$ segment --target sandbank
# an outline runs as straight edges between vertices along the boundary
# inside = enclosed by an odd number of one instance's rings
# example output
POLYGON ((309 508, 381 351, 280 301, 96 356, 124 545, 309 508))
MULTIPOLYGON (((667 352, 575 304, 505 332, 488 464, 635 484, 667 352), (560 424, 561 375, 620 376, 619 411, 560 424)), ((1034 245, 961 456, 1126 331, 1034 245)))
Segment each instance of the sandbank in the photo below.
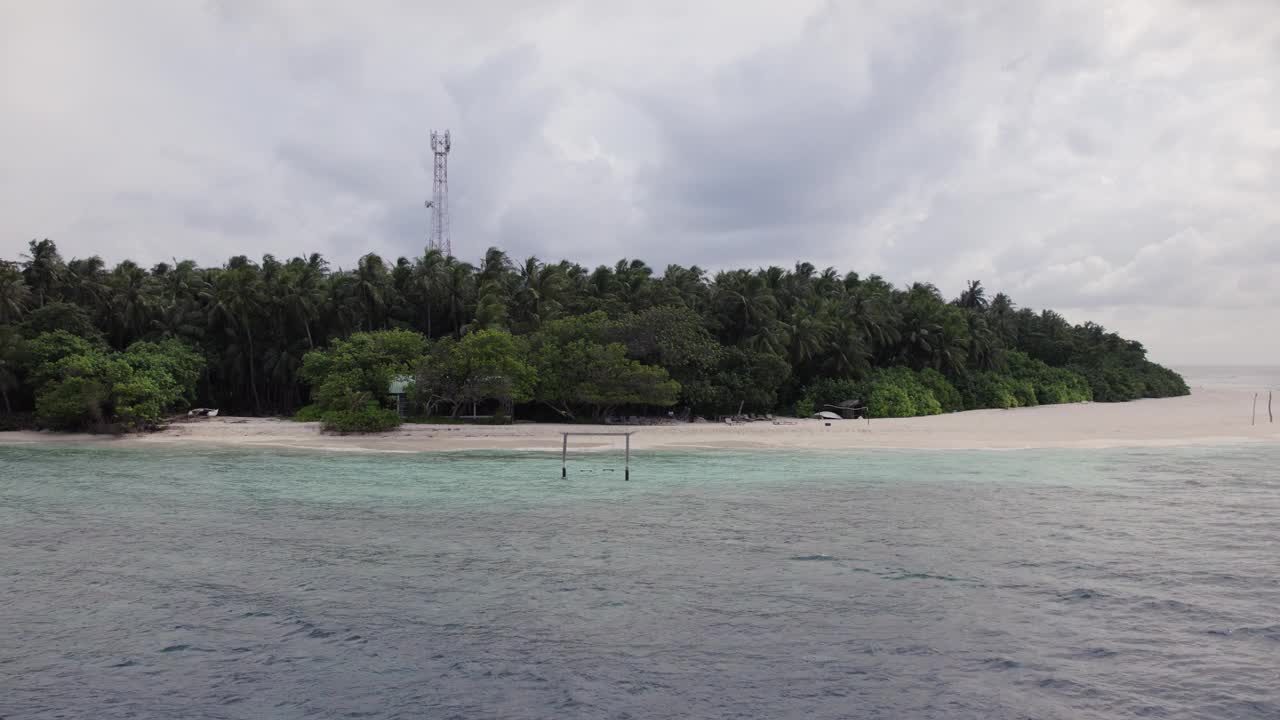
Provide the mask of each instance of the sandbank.
MULTIPOLYGON (((1115 403, 1087 403, 1004 410, 981 410, 918 418, 826 421, 783 419, 731 425, 711 422, 631 426, 620 425, 594 426, 533 423, 504 426, 407 424, 389 433, 343 436, 321 433, 318 424, 271 418, 220 417, 176 422, 161 432, 115 437, 39 432, 0 432, 0 444, 108 443, 130 447, 208 446, 366 452, 420 452, 474 450, 560 450, 562 430, 634 430, 632 450, 836 450, 885 448, 906 449, 993 449, 1148 447, 1280 441, 1280 423, 1268 422, 1265 391, 1259 401, 1257 424, 1251 424, 1253 392, 1221 389, 1198 389, 1186 397, 1115 403)), ((574 437, 574 449, 621 447, 621 438, 574 437)))

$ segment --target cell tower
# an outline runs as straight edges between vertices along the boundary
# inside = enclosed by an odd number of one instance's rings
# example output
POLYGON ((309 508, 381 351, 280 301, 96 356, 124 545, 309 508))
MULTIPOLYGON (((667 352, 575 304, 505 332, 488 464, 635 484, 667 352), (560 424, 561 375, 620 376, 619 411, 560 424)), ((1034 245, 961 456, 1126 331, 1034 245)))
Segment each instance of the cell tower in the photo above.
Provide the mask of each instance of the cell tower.
POLYGON ((433 130, 430 134, 430 144, 434 154, 434 174, 432 199, 426 202, 426 207, 432 209, 431 228, 428 240, 428 249, 436 249, 446 256, 452 255, 451 240, 449 224, 448 197, 447 160, 451 145, 450 131, 446 130, 442 135, 433 130))

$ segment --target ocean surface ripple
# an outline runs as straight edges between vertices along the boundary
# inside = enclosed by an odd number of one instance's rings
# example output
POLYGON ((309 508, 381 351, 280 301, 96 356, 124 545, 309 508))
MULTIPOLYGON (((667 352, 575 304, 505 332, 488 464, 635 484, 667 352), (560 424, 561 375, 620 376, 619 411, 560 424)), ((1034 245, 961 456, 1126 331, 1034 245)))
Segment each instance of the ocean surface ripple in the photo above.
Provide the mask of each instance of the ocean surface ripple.
POLYGON ((0 718, 89 718, 1280 718, 1280 448, 1270 444, 1176 449, 980 452, 650 453, 633 456, 632 482, 622 483, 619 456, 600 452, 571 457, 569 479, 559 479, 559 457, 533 453, 464 453, 404 456, 0 446, 0 718))

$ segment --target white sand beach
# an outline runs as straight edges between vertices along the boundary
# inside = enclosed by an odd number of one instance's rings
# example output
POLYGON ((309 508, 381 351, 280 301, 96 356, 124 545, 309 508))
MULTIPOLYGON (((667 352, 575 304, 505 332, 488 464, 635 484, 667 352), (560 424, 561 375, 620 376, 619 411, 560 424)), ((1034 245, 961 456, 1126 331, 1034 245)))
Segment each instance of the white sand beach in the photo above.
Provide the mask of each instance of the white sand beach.
MULTIPOLYGON (((991 449, 1154 446, 1280 441, 1280 422, 1268 422, 1265 391, 1259 399, 1257 425, 1250 425, 1254 392, 1235 389, 1197 389, 1191 396, 1113 404, 1091 403, 1005 410, 983 410, 920 418, 829 421, 780 419, 777 424, 768 421, 730 425, 722 423, 688 423, 652 426, 525 424, 502 426, 407 424, 387 434, 341 436, 321 433, 317 423, 300 423, 282 419, 222 417, 176 422, 162 432, 120 437, 30 432, 0 432, 0 444, 105 442, 135 447, 193 444, 235 447, 266 447, 340 451, 409 452, 490 449, 559 450, 562 431, 634 431, 632 449, 802 449, 831 450, 869 448, 932 449, 991 449)), ((574 449, 621 447, 621 438, 581 437, 572 439, 574 449)))

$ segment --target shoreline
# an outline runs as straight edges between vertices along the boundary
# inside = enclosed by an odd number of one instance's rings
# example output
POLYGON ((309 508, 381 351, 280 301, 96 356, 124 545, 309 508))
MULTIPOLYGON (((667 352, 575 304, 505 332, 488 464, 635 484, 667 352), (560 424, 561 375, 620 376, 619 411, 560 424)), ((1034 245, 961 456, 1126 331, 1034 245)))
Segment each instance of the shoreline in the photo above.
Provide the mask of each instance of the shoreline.
MULTIPOLYGON (((412 453, 487 450, 540 452, 561 450, 561 432, 600 430, 633 431, 632 450, 709 451, 740 450, 1015 450, 1065 448, 1178 447, 1280 441, 1280 423, 1269 423, 1264 412, 1257 425, 1250 425, 1251 390, 1197 389, 1190 396, 1112 403, 1085 403, 1002 410, 977 410, 927 417, 833 421, 788 418, 783 425, 766 421, 733 425, 709 422, 644 425, 521 424, 502 426, 474 425, 406 424, 390 432, 370 435, 321 435, 318 423, 304 423, 278 418, 221 417, 177 422, 161 431, 142 435, 104 436, 27 431, 0 432, 0 446, 109 444, 129 448, 199 446, 335 452, 412 453)), ((621 439, 582 436, 569 444, 574 452, 622 448, 621 439)))

